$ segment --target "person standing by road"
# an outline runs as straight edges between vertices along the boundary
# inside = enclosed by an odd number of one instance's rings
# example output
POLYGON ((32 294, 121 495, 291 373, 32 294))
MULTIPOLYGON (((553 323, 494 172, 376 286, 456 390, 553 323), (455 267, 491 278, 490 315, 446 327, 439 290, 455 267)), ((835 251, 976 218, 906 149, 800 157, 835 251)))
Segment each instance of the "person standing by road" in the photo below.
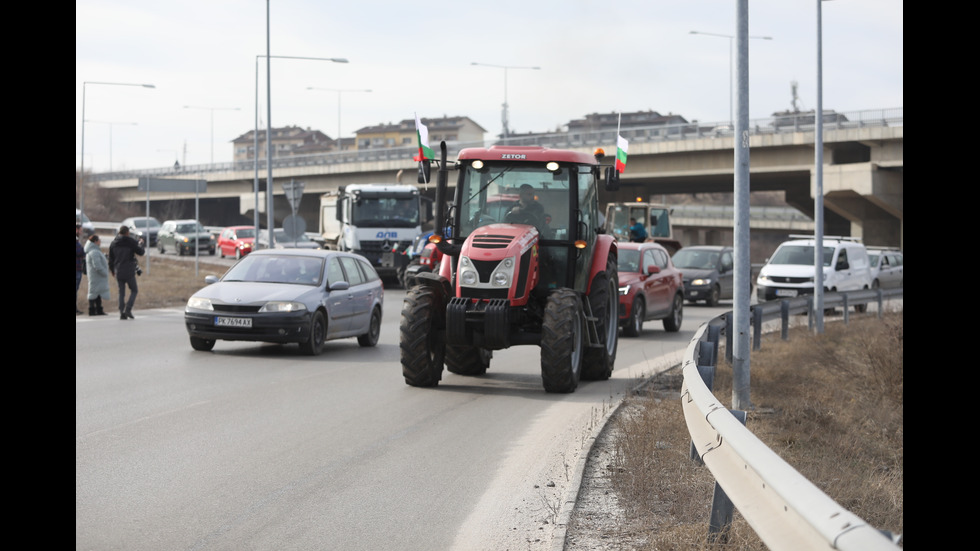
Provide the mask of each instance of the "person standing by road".
POLYGON ((109 248, 108 264, 110 273, 115 277, 118 283, 120 319, 136 319, 131 312, 138 292, 137 277, 138 261, 135 257, 145 255, 142 238, 138 241, 129 235, 130 231, 128 226, 122 225, 109 248), (127 286, 131 292, 127 302, 126 293, 127 286))
POLYGON ((82 226, 80 223, 76 223, 76 315, 84 313, 78 307, 78 300, 77 296, 85 266, 86 255, 83 247, 79 240, 82 230, 82 226))
POLYGON ((85 246, 87 275, 88 279, 88 299, 89 307, 88 316, 105 315, 102 299, 110 300, 109 267, 106 257, 101 249, 101 242, 98 234, 92 234, 85 246))

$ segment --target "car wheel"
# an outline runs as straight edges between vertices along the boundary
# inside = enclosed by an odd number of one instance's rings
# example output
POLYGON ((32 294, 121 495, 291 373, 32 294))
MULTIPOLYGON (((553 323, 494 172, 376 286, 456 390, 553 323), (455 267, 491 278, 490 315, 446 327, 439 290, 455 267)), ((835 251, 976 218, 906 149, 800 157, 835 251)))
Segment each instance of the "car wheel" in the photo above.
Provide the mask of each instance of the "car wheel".
POLYGON ((176 247, 178 256, 184 256, 185 254, 184 248, 180 246, 178 246, 176 247))
POLYGON ((717 306, 720 300, 720 286, 714 285, 706 301, 707 306, 711 306, 712 307, 717 306))
POLYGON ((225 258, 224 249, 220 247, 219 248, 219 255, 221 259, 225 258))
POLYGON ((240 249, 236 247, 235 254, 235 260, 240 260, 241 258, 241 249, 240 249))
POLYGON ((880 283, 878 279, 875 279, 872 284, 872 287, 870 287, 874 290, 876 290, 880 287, 880 283))
POLYGON ((637 337, 641 332, 645 317, 645 309, 643 300, 638 297, 636 297, 632 305, 630 317, 623 329, 625 335, 631 337, 637 337))
POLYGON ((382 314, 379 308, 375 308, 371 316, 368 332, 362 335, 358 336, 358 342, 361 347, 372 347, 376 345, 379 339, 382 314))
POLYGON ((158 247, 160 255, 165 254, 165 249, 162 243, 159 243, 159 247, 158 247))
POLYGON ((663 321, 663 325, 666 332, 676 332, 680 330, 683 318, 683 300, 680 294, 676 294, 673 301, 672 309, 669 315, 663 321))
POLYGON ((313 356, 318 355, 322 352, 326 334, 326 321, 323 312, 318 310, 313 316, 310 328, 310 334, 308 340, 300 344, 301 349, 305 354, 313 356))
POLYGON ((215 345, 215 339, 208 339, 197 337, 190 337, 190 343, 193 349, 197 351, 205 351, 203 352, 211 351, 215 345))

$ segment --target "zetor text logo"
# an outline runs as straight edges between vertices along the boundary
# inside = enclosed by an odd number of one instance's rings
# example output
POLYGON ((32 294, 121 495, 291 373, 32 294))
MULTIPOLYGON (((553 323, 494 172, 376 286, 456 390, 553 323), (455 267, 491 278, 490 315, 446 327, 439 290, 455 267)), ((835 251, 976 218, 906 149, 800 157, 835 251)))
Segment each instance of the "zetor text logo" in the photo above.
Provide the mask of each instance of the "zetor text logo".
POLYGON ((500 159, 519 159, 526 160, 526 154, 502 154, 500 159))

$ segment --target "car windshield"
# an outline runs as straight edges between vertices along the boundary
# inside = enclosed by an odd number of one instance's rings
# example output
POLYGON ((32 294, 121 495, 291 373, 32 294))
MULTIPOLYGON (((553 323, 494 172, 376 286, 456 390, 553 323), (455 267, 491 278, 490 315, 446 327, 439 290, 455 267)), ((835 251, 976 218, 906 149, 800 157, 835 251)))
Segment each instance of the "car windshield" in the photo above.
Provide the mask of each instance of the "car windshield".
MULTIPOLYGON (((797 265, 814 266, 814 251, 815 247, 812 245, 786 245, 780 247, 769 261, 770 264, 789 265, 797 265)), ((823 262, 823 266, 830 266, 833 259, 834 247, 824 247, 823 262)))
POLYGON ((181 233, 204 232, 203 228, 200 224, 190 223, 185 223, 183 224, 179 224, 176 229, 177 233, 181 233))
POLYGON ((618 253, 618 272, 639 272, 639 266, 640 250, 620 249, 618 253))
POLYGON ((221 280, 223 282, 250 282, 279 283, 318 286, 322 279, 324 258, 289 255, 263 255, 253 254, 245 257, 225 273, 221 280))
POLYGON ((681 249, 675 253, 672 258, 675 266, 681 269, 715 269, 718 263, 719 253, 716 251, 709 251, 693 249, 681 249))
POLYGON ((240 239, 245 238, 255 238, 255 232, 254 228, 242 228, 235 231, 235 235, 240 239))
POLYGON ((140 228, 147 228, 145 227, 154 228, 159 227, 160 223, 156 219, 152 218, 148 219, 145 218, 133 219, 133 226, 140 228))

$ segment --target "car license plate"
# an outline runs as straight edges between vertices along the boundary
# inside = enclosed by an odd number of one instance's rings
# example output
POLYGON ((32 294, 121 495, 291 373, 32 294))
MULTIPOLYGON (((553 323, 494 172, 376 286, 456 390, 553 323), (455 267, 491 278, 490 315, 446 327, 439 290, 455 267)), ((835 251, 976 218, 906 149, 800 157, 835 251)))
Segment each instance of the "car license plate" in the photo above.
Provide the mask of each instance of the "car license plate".
POLYGON ((252 318, 230 317, 215 317, 215 325, 225 327, 237 327, 250 328, 252 325, 252 318))
POLYGON ((778 289, 774 292, 776 296, 785 297, 796 297, 798 293, 796 290, 784 289, 778 289))
POLYGON ((382 253, 381 262, 381 266, 392 266, 394 261, 393 260, 393 253, 389 252, 382 253))

